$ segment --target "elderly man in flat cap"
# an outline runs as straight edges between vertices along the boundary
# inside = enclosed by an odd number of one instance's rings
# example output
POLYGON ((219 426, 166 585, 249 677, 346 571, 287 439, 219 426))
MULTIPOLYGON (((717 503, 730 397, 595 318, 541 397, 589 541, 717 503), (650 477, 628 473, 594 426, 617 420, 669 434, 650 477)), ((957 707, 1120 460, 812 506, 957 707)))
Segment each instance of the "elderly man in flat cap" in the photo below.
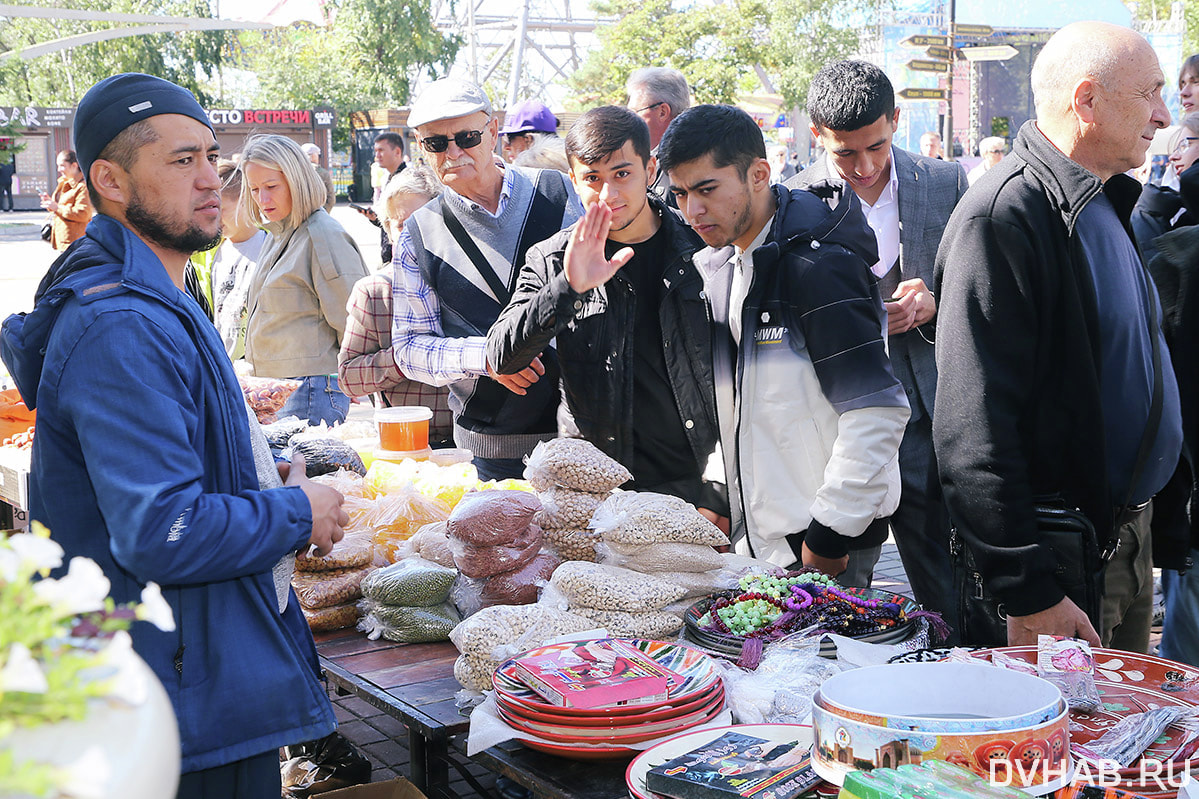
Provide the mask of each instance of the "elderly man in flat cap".
POLYGON ((555 352, 549 348, 517 375, 498 375, 486 359, 486 337, 490 327, 510 299, 528 248, 573 223, 581 214, 581 206, 567 177, 560 172, 505 165, 495 157, 499 125, 486 94, 478 86, 451 78, 433 82, 414 103, 408 119, 428 162, 445 187, 439 196, 409 216, 400 235, 395 260, 393 343, 397 365, 406 376, 433 385, 449 385, 456 445, 471 450, 481 480, 522 476, 524 459, 537 443, 556 437, 559 375, 555 352))
POLYGON ((258 423, 251 418, 220 336, 195 299, 183 289, 188 256, 217 243, 220 225, 218 147, 207 116, 190 92, 159 78, 132 73, 113 76, 92 87, 78 104, 74 130, 78 159, 98 214, 38 287, 33 312, 10 317, 3 325, 3 356, 28 406, 37 408, 37 442, 32 455, 30 517, 48 526, 68 556, 86 556, 101 566, 117 603, 136 601, 150 581, 158 583, 177 623, 170 632, 135 623, 133 646, 163 683, 177 716, 182 759, 178 797, 277 797, 281 791, 277 748, 325 736, 336 724, 322 685, 312 637, 289 584, 295 552, 314 545, 323 555, 340 539, 347 519, 338 491, 307 481, 302 457, 277 471, 258 423))

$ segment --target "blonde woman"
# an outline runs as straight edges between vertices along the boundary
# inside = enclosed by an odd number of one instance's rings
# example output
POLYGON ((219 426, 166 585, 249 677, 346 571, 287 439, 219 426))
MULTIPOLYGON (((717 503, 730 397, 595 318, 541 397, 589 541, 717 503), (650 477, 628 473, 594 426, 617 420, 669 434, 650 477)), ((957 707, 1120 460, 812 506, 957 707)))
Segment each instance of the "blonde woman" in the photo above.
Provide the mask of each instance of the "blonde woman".
POLYGON ((222 181, 221 198, 221 216, 223 240, 216 252, 210 268, 213 318, 231 359, 236 360, 243 356, 247 313, 247 300, 249 285, 255 276, 258 262, 271 235, 251 221, 241 198, 243 180, 241 172, 233 161, 222 159, 218 164, 218 175, 222 181))
POLYGON ((1164 177, 1160 186, 1150 183, 1144 186, 1131 215, 1130 222, 1143 262, 1148 266, 1157 254, 1157 238, 1171 230, 1194 225, 1197 221, 1194 192, 1199 184, 1199 173, 1190 175, 1187 188, 1182 187, 1182 176, 1199 158, 1199 113, 1190 113, 1183 118, 1171 139, 1167 174, 1173 178, 1173 188, 1167 185, 1164 177))
MULTIPOLYGON (((435 447, 439 443, 452 447, 452 415, 448 403, 448 387, 436 387, 408 379, 396 363, 391 339, 394 267, 389 262, 378 273, 365 277, 355 285, 348 307, 348 320, 340 351, 338 373, 342 390, 352 398, 376 393, 382 406, 424 406, 433 410, 429 438, 435 447)), ((392 241, 397 241, 404 222, 411 213, 440 193, 442 187, 430 170, 423 165, 409 167, 387 184, 374 208, 392 241)))
POLYGON ((272 237, 263 250, 256 274, 249 287, 245 356, 258 376, 301 380, 301 385, 280 411, 279 416, 295 415, 314 424, 324 421, 330 424, 345 421, 350 399, 340 390, 337 378, 337 357, 347 318, 346 305, 354 284, 368 273, 358 247, 342 227, 324 210, 326 189, 297 143, 282 136, 262 133, 247 140, 240 167, 243 178, 241 200, 252 222, 267 229, 272 237))

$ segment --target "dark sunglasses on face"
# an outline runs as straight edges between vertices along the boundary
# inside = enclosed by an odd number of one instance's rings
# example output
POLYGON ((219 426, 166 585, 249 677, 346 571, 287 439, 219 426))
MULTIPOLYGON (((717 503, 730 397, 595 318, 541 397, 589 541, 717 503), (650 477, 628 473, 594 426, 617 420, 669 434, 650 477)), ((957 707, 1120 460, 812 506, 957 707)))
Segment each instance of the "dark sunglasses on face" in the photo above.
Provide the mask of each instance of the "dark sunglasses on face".
POLYGON ((442 135, 431 136, 421 140, 422 148, 431 153, 442 153, 447 151, 451 138, 460 149, 466 150, 477 146, 481 143, 484 133, 481 129, 471 131, 460 131, 449 137, 442 135))

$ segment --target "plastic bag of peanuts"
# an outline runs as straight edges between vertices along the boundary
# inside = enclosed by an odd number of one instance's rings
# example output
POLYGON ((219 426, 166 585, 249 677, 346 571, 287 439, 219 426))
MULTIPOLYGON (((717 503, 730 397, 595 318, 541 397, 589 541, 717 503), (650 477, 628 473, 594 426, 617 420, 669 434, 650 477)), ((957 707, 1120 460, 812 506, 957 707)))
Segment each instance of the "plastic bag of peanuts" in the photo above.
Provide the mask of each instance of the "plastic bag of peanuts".
POLYGON ((729 544, 728 538, 692 505, 679 497, 648 492, 616 492, 606 499, 595 512, 589 526, 602 534, 604 541, 622 544, 654 544, 667 542, 724 546, 729 544))
POLYGON ((596 510, 609 494, 587 492, 557 486, 553 486, 539 493, 543 508, 533 518, 542 528, 567 529, 579 529, 586 528, 596 510))
POLYGON ((527 459, 524 476, 537 491, 545 491, 556 485, 580 491, 595 493, 606 493, 631 480, 632 476, 628 469, 584 439, 570 438, 557 438, 537 445, 527 459))
POLYGON ((570 561, 559 566, 550 578, 549 584, 560 593, 572 610, 580 607, 631 612, 655 611, 679 599, 686 593, 684 588, 649 575, 622 568, 578 561, 570 561))
POLYGON ((524 651, 543 645, 547 641, 565 635, 583 632, 595 628, 595 623, 576 614, 541 603, 529 605, 498 605, 483 609, 458 624, 450 634, 450 638, 461 654, 481 660, 491 661, 497 664, 524 651))
POLYGON ((566 561, 570 560, 596 562, 597 558, 597 545, 600 540, 599 534, 595 531, 587 529, 564 529, 548 528, 543 530, 545 546, 557 553, 561 560, 566 561))

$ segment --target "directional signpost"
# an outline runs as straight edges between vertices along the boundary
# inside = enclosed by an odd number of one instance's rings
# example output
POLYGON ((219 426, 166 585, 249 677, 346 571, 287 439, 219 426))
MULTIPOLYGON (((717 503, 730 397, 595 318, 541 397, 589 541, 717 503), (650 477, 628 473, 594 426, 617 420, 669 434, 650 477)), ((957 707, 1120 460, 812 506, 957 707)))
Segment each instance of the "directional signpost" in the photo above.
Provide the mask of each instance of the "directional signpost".
POLYGON ((951 62, 938 60, 921 60, 917 59, 908 61, 906 67, 915 71, 942 73, 948 72, 952 66, 951 62))
POLYGON ((907 37, 899 43, 903 46, 916 49, 932 46, 948 47, 950 43, 949 37, 945 35, 929 35, 920 34, 907 37))
MULTIPOLYGON (((898 91, 899 96, 907 100, 931 100, 948 101, 952 93, 953 77, 953 63, 958 52, 970 62, 1007 60, 1018 54, 1017 49, 1006 44, 983 46, 962 46, 993 35, 993 27, 986 25, 956 24, 956 0, 948 0, 949 35, 933 34, 917 34, 908 36, 899 43, 903 46, 912 49, 923 49, 926 57, 909 60, 906 65, 910 70, 945 75, 946 88, 926 88, 908 87, 898 91)), ((952 142, 953 118, 952 104, 944 110, 945 139, 952 142)), ((948 154, 952 160, 952 145, 948 154)))
POLYGON ((993 27, 985 25, 957 24, 953 27, 958 36, 979 37, 985 37, 990 36, 993 32, 993 27))
POLYGON ((1017 55, 1019 51, 1010 45, 1006 44, 968 47, 963 47, 959 50, 964 57, 971 62, 988 61, 1005 61, 1017 55))
POLYGON ((899 95, 903 98, 909 100, 941 100, 943 101, 947 99, 947 90, 936 88, 905 88, 899 91, 899 95))

